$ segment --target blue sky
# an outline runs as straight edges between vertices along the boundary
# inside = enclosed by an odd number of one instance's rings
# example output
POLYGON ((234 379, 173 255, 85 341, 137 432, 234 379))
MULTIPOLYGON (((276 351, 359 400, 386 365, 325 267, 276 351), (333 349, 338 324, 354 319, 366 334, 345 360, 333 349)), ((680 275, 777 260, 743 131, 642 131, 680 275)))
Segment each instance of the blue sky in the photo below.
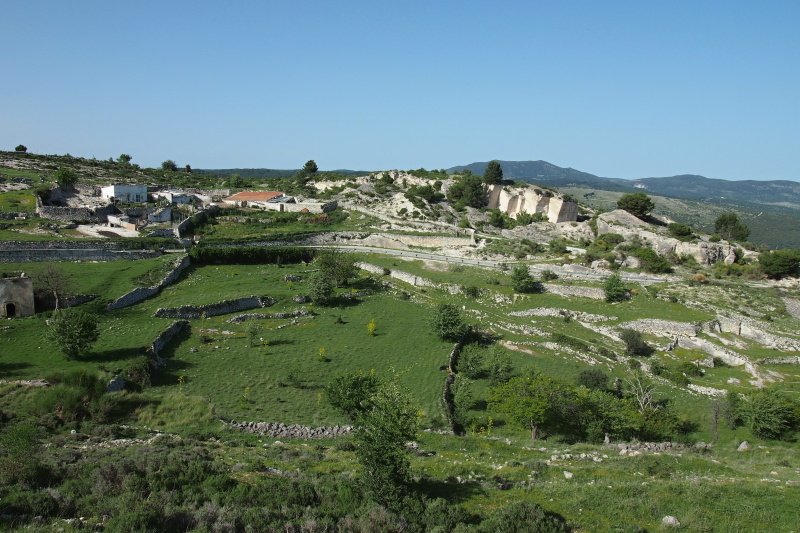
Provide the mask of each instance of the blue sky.
POLYGON ((0 43, 0 148, 8 150, 22 142, 34 153, 63 153, 104 159, 127 153, 141 166, 158 166, 165 158, 197 168, 297 168, 313 157, 322 169, 382 169, 443 168, 485 160, 543 160, 607 177, 634 178, 692 173, 722 179, 800 179, 800 2, 678 1, 423 2, 345 1, 116 2, 2 1, 0 43))

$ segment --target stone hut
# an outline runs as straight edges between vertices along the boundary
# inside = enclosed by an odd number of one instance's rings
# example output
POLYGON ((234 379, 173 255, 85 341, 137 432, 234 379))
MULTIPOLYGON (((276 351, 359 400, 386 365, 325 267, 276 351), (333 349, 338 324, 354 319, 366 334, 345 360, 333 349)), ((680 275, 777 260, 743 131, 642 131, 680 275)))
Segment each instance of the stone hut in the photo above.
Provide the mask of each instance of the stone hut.
POLYGON ((20 277, 6 278, 0 279, 0 317, 9 318, 30 316, 34 314, 33 278, 24 277, 24 272, 20 277))

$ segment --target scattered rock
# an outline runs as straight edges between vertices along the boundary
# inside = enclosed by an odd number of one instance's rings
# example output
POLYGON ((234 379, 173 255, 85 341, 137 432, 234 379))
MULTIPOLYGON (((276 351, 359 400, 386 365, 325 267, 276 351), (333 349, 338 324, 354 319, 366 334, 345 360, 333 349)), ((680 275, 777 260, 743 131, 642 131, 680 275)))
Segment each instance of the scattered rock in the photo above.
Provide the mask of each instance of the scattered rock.
POLYGON ((574 475, 572 472, 567 471, 563 471, 563 474, 566 479, 572 479, 574 475))
POLYGON ((672 516, 666 516, 662 518, 662 524, 668 527, 673 527, 677 528, 681 526, 680 522, 679 521, 676 517, 672 516))
POLYGON ((738 446, 737 451, 745 451, 750 450, 750 445, 748 441, 744 441, 738 446))

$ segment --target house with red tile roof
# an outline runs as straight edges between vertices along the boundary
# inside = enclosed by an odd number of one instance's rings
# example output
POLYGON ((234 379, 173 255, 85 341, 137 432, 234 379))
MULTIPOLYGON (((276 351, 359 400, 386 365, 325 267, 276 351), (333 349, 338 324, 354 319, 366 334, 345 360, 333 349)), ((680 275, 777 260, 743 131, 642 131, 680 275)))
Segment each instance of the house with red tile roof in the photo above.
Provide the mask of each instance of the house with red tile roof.
POLYGON ((280 198, 284 196, 284 192, 268 191, 244 191, 222 199, 227 204, 234 205, 238 207, 267 207, 267 203, 271 200, 280 198))

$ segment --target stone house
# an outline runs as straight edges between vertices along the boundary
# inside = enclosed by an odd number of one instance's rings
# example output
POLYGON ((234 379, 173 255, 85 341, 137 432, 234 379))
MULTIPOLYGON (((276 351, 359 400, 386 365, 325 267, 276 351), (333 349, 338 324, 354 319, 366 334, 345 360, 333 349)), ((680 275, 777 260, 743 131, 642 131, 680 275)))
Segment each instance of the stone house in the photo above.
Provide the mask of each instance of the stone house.
POLYGON ((10 318, 15 317, 23 317, 33 315, 35 311, 34 306, 33 283, 32 278, 26 278, 23 272, 20 277, 4 278, 0 279, 0 317, 10 318))
POLYGON ((147 185, 123 185, 115 184, 101 188, 101 196, 110 202, 137 203, 146 202, 148 198, 147 185))

